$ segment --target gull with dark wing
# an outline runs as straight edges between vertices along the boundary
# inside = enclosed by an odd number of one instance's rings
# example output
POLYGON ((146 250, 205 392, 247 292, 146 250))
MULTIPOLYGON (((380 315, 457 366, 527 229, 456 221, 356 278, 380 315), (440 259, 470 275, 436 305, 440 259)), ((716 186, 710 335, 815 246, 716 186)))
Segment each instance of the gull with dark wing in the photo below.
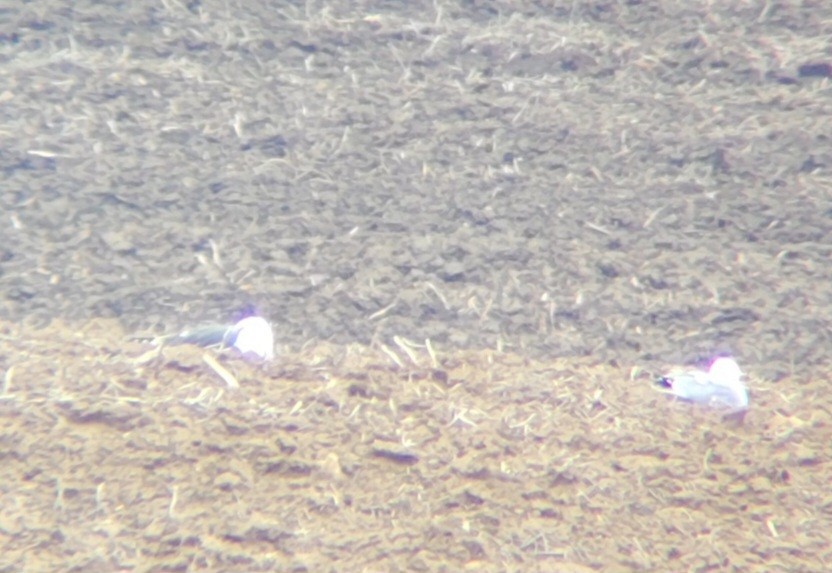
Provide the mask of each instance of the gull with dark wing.
POLYGON ((203 347, 218 346, 224 348, 235 348, 244 356, 264 360, 270 360, 274 358, 274 337, 271 324, 261 317, 255 316, 249 316, 232 325, 211 325, 187 329, 177 334, 159 337, 154 340, 155 344, 164 345, 191 344, 203 347))

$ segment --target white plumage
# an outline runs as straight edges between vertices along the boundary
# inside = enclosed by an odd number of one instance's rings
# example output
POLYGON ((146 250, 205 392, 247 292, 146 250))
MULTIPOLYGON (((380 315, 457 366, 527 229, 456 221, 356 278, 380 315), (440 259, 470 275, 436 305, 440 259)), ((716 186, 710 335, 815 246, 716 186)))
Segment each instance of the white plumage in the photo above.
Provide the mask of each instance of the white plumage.
POLYGON ((708 371, 687 371, 667 374, 661 378, 661 382, 669 388, 669 393, 686 400, 716 406, 725 406, 736 409, 744 409, 748 407, 748 395, 747 388, 741 380, 743 373, 734 359, 727 357, 722 357, 715 360, 708 371))

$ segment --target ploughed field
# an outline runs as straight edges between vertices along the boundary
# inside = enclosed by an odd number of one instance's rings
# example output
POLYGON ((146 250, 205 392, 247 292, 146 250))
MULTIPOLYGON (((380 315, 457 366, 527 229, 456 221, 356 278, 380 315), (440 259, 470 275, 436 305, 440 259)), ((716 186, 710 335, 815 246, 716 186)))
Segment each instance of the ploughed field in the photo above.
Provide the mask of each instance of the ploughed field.
POLYGON ((829 378, 798 385, 788 378, 776 387, 753 379, 752 407, 743 419, 679 402, 657 391, 648 374, 585 359, 533 360, 495 351, 444 352, 406 345, 380 350, 359 346, 313 345, 264 365, 252 365, 233 355, 219 355, 219 366, 234 378, 224 380, 204 356, 215 351, 186 346, 158 349, 126 341, 115 321, 80 325, 56 324, 33 333, 5 324, 2 331, 2 357, 9 365, 1 398, 3 571, 707 571, 821 571, 832 557, 827 535, 830 509, 828 453, 830 432, 829 378))
POLYGON ((830 8, 821 3, 603 2, 243 2, 144 0, 127 3, 24 3, 0 10, 0 553, 0 571, 823 571, 832 569, 829 373, 832 369, 832 237, 830 8), (744 418, 675 401, 657 390, 653 380, 671 364, 702 365, 718 354, 732 354, 747 374, 751 404, 744 418), (136 338, 239 317, 252 310, 274 322, 279 354, 266 365, 195 347, 155 348, 136 338))

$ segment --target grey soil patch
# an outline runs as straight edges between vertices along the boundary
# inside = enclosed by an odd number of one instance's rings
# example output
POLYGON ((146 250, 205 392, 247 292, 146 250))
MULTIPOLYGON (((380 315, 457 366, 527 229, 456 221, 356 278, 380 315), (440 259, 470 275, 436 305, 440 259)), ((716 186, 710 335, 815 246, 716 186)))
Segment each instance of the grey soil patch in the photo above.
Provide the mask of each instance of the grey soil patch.
POLYGON ((388 342, 395 335, 434 340, 449 348, 504 348, 534 356, 594 356, 647 366, 658 360, 691 362, 728 349, 772 379, 829 362, 830 288, 830 102, 823 78, 800 72, 802 66, 827 60, 828 19, 820 7, 687 7, 687 3, 577 5, 569 1, 550 8, 484 3, 478 7, 321 4, 284 5, 134 2, 124 9, 88 3, 41 13, 25 7, 6 10, 3 43, 2 211, 8 215, 0 230, 1 315, 42 324, 53 318, 117 317, 131 330, 168 331, 202 321, 216 322, 251 305, 279 323, 279 339, 296 348, 313 338, 342 344, 388 342))

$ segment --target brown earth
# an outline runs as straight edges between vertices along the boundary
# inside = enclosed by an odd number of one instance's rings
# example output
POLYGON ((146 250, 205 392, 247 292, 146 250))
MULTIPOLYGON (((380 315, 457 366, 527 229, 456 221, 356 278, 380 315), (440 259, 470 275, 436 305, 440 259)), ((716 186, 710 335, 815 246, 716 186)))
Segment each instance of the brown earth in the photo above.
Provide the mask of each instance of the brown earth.
POLYGON ((828 455, 832 409, 825 379, 786 391, 755 384, 754 408, 741 420, 669 400, 640 375, 579 359, 537 361, 492 351, 439 354, 405 345, 392 356, 360 346, 315 346, 259 367, 230 356, 220 358, 240 386, 231 388, 203 361, 204 349, 177 347, 155 351, 123 340, 112 322, 97 322, 80 331, 58 325, 29 334, 7 325, 3 330, 4 361, 11 362, 1 397, 3 506, 0 518, 3 571, 823 571, 832 559, 828 538, 830 510, 828 455))
POLYGON ((832 8, 823 3, 644 2, 292 3, 143 1, 11 4, 0 9, 0 325, 2 493, 0 571, 830 571, 830 380, 832 316, 832 93, 832 8), (158 355, 132 337, 233 318, 252 308, 275 321, 282 354, 273 364, 256 366, 222 355, 240 387, 229 387, 196 348, 171 348, 158 355), (732 352, 749 375, 753 405, 743 420, 673 402, 650 386, 653 375, 670 363, 700 364, 719 352, 732 352))

